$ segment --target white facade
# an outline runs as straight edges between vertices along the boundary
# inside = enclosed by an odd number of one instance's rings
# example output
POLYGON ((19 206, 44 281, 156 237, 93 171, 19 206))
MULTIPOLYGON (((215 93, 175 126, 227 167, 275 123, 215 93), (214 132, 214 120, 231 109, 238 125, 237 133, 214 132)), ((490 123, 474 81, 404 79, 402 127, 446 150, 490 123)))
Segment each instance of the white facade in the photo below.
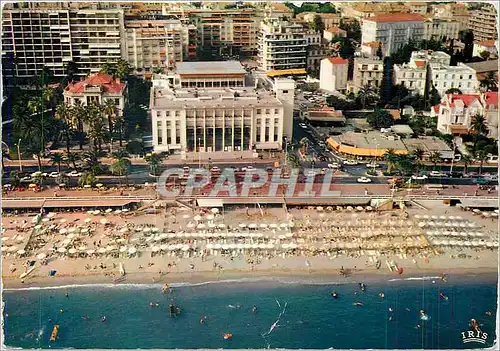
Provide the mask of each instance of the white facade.
POLYGON ((196 62, 204 67, 204 73, 199 73, 195 64, 191 68, 191 72, 187 72, 190 65, 186 64, 182 72, 177 72, 176 77, 160 76, 154 78, 150 102, 153 136, 153 145, 156 152, 170 151, 184 154, 192 152, 239 152, 257 150, 281 150, 284 135, 292 137, 294 92, 294 80, 277 80, 274 85, 274 93, 264 90, 255 91, 252 87, 234 86, 233 76, 239 74, 230 66, 225 74, 221 73, 221 62, 196 62), (179 87, 173 90, 172 85, 184 84, 183 75, 192 80, 197 74, 204 84, 196 89, 179 87), (219 87, 208 87, 207 76, 217 77, 219 87), (211 65, 215 70, 211 73, 211 65))
POLYGON ((411 91, 417 92, 421 95, 424 95, 425 88, 427 79, 426 70, 426 63, 421 64, 417 63, 411 62, 407 64, 398 65, 394 65, 393 70, 393 84, 400 84, 404 86, 411 91))
POLYGON ((308 42, 304 28, 301 25, 279 20, 273 20, 269 19, 262 22, 258 42, 258 61, 261 68, 266 71, 307 68, 307 54, 308 42))
POLYGON ((438 116, 437 129, 441 132, 447 134, 466 134, 470 131, 471 124, 475 115, 482 115, 486 117, 486 121, 489 132, 488 137, 498 139, 498 92, 489 92, 481 95, 477 94, 471 95, 460 95, 448 94, 443 97, 440 104, 432 108, 431 112, 431 116, 438 116))
POLYGON ((433 85, 441 96, 449 89, 456 88, 465 94, 469 94, 476 93, 479 88, 479 82, 477 78, 475 70, 462 63, 458 63, 458 66, 453 66, 430 63, 430 70, 431 80, 433 85))
POLYGON ((326 58, 321 61, 320 78, 320 89, 330 92, 340 91, 344 91, 347 89, 348 67, 348 60, 337 57, 332 58, 326 58))
POLYGON ((433 39, 439 41, 440 41, 444 38, 451 39, 459 39, 460 22, 453 19, 430 18, 425 21, 424 39, 429 40, 433 39))
POLYGON ((423 16, 416 14, 390 14, 378 15, 363 19, 362 26, 362 42, 381 42, 383 45, 383 50, 384 54, 396 51, 410 40, 418 43, 424 39, 425 30, 423 16))

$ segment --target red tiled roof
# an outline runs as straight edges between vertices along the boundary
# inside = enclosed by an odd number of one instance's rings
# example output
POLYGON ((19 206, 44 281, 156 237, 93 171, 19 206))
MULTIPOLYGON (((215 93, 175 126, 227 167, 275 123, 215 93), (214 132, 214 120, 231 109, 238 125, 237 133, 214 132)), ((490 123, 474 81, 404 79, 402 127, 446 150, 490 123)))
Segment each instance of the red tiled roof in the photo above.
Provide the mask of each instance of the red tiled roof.
POLYGON ((482 41, 478 42, 478 44, 484 47, 494 47, 495 45, 495 41, 493 40, 484 40, 486 41, 482 41))
POLYGON ((418 67, 422 67, 425 66, 425 61, 415 61, 415 65, 418 67))
POLYGON ((341 29, 341 28, 336 27, 332 27, 327 29, 327 32, 340 34, 345 33, 346 33, 346 31, 341 29))
POLYGON ((421 15, 413 13, 392 13, 388 14, 379 14, 372 17, 366 18, 365 21, 382 22, 401 22, 420 21, 424 22, 424 18, 421 15))
POLYGON ((485 100, 487 105, 493 105, 498 106, 499 100, 498 92, 487 92, 485 93, 484 94, 484 100, 485 100))
POLYGON ((348 60, 340 57, 329 57, 328 60, 333 64, 348 64, 348 60))
POLYGON ((367 46, 373 48, 378 48, 380 44, 379 42, 373 41, 372 42, 368 42, 362 43, 362 45, 367 46))
POLYGON ((81 93, 85 91, 85 86, 90 85, 95 85, 103 87, 104 92, 112 94, 118 94, 122 92, 126 84, 116 80, 110 75, 103 73, 99 72, 91 75, 84 80, 68 85, 65 90, 74 93, 81 93))
POLYGON ((448 94, 448 98, 450 102, 450 104, 453 108, 453 103, 458 100, 464 101, 463 102, 465 106, 469 106, 471 104, 475 101, 479 99, 479 95, 467 94, 448 94))

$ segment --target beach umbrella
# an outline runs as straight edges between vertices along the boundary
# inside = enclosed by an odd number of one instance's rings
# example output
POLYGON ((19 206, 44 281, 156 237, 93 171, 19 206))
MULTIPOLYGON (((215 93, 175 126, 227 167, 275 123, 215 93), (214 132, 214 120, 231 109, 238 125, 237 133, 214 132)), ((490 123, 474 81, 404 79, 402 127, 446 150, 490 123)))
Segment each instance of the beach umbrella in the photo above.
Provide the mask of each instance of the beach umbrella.
POLYGON ((64 218, 63 217, 60 221, 60 223, 65 223, 68 221, 64 218))
POLYGON ((348 211, 352 211, 354 208, 351 206, 347 206, 346 209, 348 211))
POLYGON ((102 212, 99 210, 94 210, 93 214, 96 215, 98 215, 102 212))
POLYGON ((101 183, 97 183, 96 186, 98 188, 100 188, 104 186, 105 185, 101 183))
POLYGON ((24 237, 22 236, 18 236, 16 239, 16 240, 18 243, 24 241, 24 237))
POLYGON ((100 223, 104 225, 108 223, 108 220, 106 218, 102 218, 100 221, 100 223))
POLYGON ((160 248, 158 246, 154 246, 151 248, 152 252, 156 252, 160 251, 160 248))
POLYGON ((294 249, 295 249, 299 246, 295 243, 290 243, 289 246, 289 248, 294 249))
POLYGON ((157 232, 161 231, 160 230, 160 229, 156 227, 152 227, 154 228, 151 228, 151 231, 156 233, 157 232))
POLYGON ((106 248, 106 251, 109 252, 114 251, 118 249, 116 246, 112 245, 108 245, 106 248))
POLYGON ((82 245, 82 247, 81 245, 78 249, 79 251, 83 251, 87 250, 87 247, 82 245))
POLYGON ((168 234, 166 233, 162 233, 161 235, 160 233, 160 238, 163 240, 168 238, 168 234))
POLYGON ((50 218, 44 218, 43 217, 42 222, 49 222, 50 220, 50 218))
POLYGON ((65 253, 66 252, 66 248, 62 247, 61 247, 57 249, 57 252, 61 253, 65 253))
POLYGON ((208 226, 210 228, 214 228, 217 226, 213 223, 209 223, 208 226))
POLYGON ((76 235, 74 234, 69 234, 68 236, 67 234, 67 239, 71 239, 70 240, 74 238, 75 238, 76 235))
POLYGON ((78 251, 74 248, 71 248, 67 251, 71 254, 74 254, 78 251))
POLYGON ((197 225, 197 229, 204 229, 205 228, 205 224, 201 223, 197 225))
POLYGON ((36 257, 41 260, 46 258, 48 256, 44 253, 39 253, 36 257))
POLYGON ((222 245, 218 243, 214 244, 214 249, 217 249, 218 250, 222 248, 222 245))
POLYGON ((167 244, 163 244, 160 246, 160 250, 164 251, 168 250, 168 245, 167 244))
POLYGON ((187 224, 187 228, 193 228, 195 226, 194 223, 190 222, 187 224))
POLYGON ((9 240, 11 238, 9 237, 2 237, 1 240, 2 242, 5 241, 9 240))
POLYGON ((209 221, 214 219, 214 216, 210 214, 211 215, 207 215, 206 217, 207 221, 208 219, 209 221))
POLYGON ((199 215, 196 215, 193 219, 196 221, 199 221, 203 218, 199 215))
POLYGON ((241 228, 245 228, 247 225, 244 223, 240 223, 239 226, 241 228))
POLYGON ((62 242, 62 244, 67 245, 69 245, 71 241, 71 239, 64 239, 62 242))
POLYGON ((120 233, 125 233, 129 231, 129 228, 128 227, 124 227, 120 229, 120 233))
POLYGON ((128 253, 131 254, 135 254, 137 251, 138 250, 134 247, 130 247, 128 250, 128 253))
POLYGON ((105 254, 106 252, 106 248, 102 247, 98 249, 98 253, 101 254, 105 254))
POLYGON ((119 209, 118 209, 113 212, 116 214, 120 214, 123 212, 119 209))
POLYGON ((85 218, 84 221, 85 223, 89 223, 93 220, 90 218, 85 218))
POLYGON ((87 250, 87 255, 91 255, 95 254, 96 251, 93 249, 87 250))
POLYGON ((269 227, 274 229, 278 227, 279 226, 275 223, 271 223, 269 226, 269 227))
POLYGON ((113 210, 110 208, 109 208, 105 210, 105 213, 111 213, 113 210))
POLYGON ((63 234, 67 233, 67 229, 65 228, 63 228, 59 230, 60 235, 61 234, 63 234))
POLYGON ((141 230, 145 233, 147 233, 151 231, 152 230, 148 227, 145 227, 141 230))
POLYGON ((252 223, 248 225, 248 228, 253 228, 251 229, 257 228, 257 225, 254 223, 252 223))
POLYGON ((287 228, 288 226, 288 224, 286 223, 281 223, 280 226, 282 228, 287 228))
POLYGON ((219 213, 219 209, 217 208, 212 208, 211 211, 214 215, 215 214, 219 213))
POLYGON ((15 246, 13 246, 8 248, 4 251, 13 252, 17 251, 18 248, 15 246))
POLYGON ((426 222, 420 222, 419 221, 418 226, 422 228, 423 227, 426 225, 426 222))
POLYGON ((17 251, 18 256, 19 255, 22 255, 26 253, 27 252, 23 249, 21 249, 17 251))
POLYGON ((439 219, 445 220, 447 217, 445 216, 439 216, 439 219))
POLYGON ((275 245, 271 243, 267 243, 269 244, 266 244, 266 248, 269 249, 274 249, 275 247, 275 245))
POLYGON ((230 248, 231 247, 227 244, 222 244, 221 248, 224 250, 226 250, 230 248))
POLYGON ((323 207, 321 206, 317 206, 316 209, 318 211, 323 211, 323 207))
POLYGON ((205 248, 208 249, 213 249, 214 245, 210 243, 209 243, 207 244, 206 244, 205 248))
POLYGON ((222 229, 226 228, 226 225, 224 223, 221 223, 216 226, 220 229, 222 229))
POLYGON ((491 215, 487 212, 483 212, 482 214, 484 217, 488 217, 491 215))
POLYGON ((126 208, 121 210, 123 211, 121 212, 125 213, 129 212, 129 209, 126 208))
POLYGON ((362 206, 358 206, 357 205, 356 210, 361 212, 362 210, 363 212, 363 207, 362 206))
POLYGON ((261 223, 260 226, 260 228, 268 228, 268 224, 264 223, 261 223))
POLYGON ((280 246, 284 249, 288 249, 289 248, 289 244, 285 243, 280 246))
POLYGON ((83 228, 82 230, 81 228, 81 233, 85 233, 89 232, 89 228, 83 228))
POLYGON ((128 250, 127 246, 122 246, 119 248, 119 252, 122 253, 127 251, 128 250))

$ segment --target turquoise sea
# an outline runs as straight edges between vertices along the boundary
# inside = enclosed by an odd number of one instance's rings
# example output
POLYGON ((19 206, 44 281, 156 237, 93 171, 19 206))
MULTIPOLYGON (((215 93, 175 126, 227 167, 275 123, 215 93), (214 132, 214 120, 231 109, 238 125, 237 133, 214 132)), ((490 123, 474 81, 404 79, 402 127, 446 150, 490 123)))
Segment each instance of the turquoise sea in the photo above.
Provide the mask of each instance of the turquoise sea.
MULTIPOLYGON (((4 290, 4 320, 5 342, 7 346, 29 348, 114 348, 125 349, 148 348, 303 348, 315 349, 338 348, 346 349, 383 348, 420 348, 439 349, 491 347, 496 339, 497 284, 496 277, 451 276, 447 283, 433 277, 425 278, 388 279, 377 282, 366 282, 366 291, 361 291, 357 282, 316 283, 296 282, 282 280, 227 282, 186 285, 173 285, 172 293, 161 294, 161 285, 105 285, 13 290, 4 290), (461 332, 469 330, 469 321, 473 318, 478 320, 482 331, 489 334, 485 344, 475 343, 463 344, 461 332), (168 308, 171 303, 182 308, 181 315, 175 318, 169 316, 168 308), (51 331, 55 324, 60 326, 59 338, 54 342, 49 342, 51 331), (232 333, 232 339, 224 340, 224 333, 232 333), (330 295, 334 289, 339 296, 336 300, 330 295), (159 303, 159 307, 150 307, 150 302, 159 303), (420 312, 423 308, 425 316, 423 321, 420 312), (201 324, 200 319, 205 316, 205 323, 201 324)), ((340 279, 332 276, 331 281, 340 279)))

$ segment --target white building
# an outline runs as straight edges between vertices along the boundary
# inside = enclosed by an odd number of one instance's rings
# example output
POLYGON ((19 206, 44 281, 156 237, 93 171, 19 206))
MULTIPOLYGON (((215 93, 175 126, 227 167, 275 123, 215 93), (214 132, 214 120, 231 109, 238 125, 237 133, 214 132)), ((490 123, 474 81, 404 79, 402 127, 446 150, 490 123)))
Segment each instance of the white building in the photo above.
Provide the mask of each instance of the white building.
POLYGON ((354 63, 352 89, 350 89, 353 93, 357 94, 360 89, 367 86, 369 87, 378 88, 382 82, 383 74, 383 61, 379 59, 359 58, 354 58, 354 63))
POLYGON ((392 14, 382 14, 367 18, 362 19, 362 42, 382 42, 384 54, 397 51, 400 47, 407 43, 411 40, 418 43, 424 39, 425 30, 424 23, 424 19, 421 15, 412 13, 396 13, 392 14))
POLYGON ((473 56, 479 56, 483 52, 489 52, 490 54, 489 58, 493 58, 498 57, 498 52, 497 48, 498 44, 498 40, 496 43, 494 40, 484 40, 486 41, 475 42, 474 45, 473 52, 473 56))
POLYGON ((439 41, 440 41, 444 38, 451 39, 459 39, 460 22, 456 20, 447 18, 426 18, 424 24, 424 39, 429 40, 433 39, 439 41))
POLYGON ((485 116, 489 133, 488 137, 498 139, 498 92, 488 92, 483 94, 467 94, 463 95, 453 94, 446 94, 442 99, 440 104, 433 107, 431 111, 431 117, 438 117, 437 129, 441 132, 447 134, 459 135, 469 133, 473 117, 478 114, 485 116))
POLYGON ((320 62, 325 56, 325 51, 322 45, 322 34, 310 30, 305 33, 305 37, 308 43, 307 50, 307 67, 308 71, 313 72, 319 72, 320 68, 320 62))
POLYGON ((458 63, 458 66, 454 66, 432 63, 431 62, 430 67, 431 82, 441 96, 448 90, 455 87, 465 94, 472 94, 477 92, 479 88, 479 82, 477 78, 475 70, 462 63, 458 63))
POLYGON ((302 25, 276 19, 268 19, 262 21, 258 41, 258 61, 261 68, 266 71, 294 69, 305 69, 307 66, 307 49, 309 44, 304 29, 302 25))
POLYGON ((202 152, 216 159, 222 152, 243 155, 259 150, 281 150, 283 137, 292 137, 294 89, 294 82, 287 79, 276 81, 272 91, 261 89, 257 90, 252 86, 247 87, 243 84, 246 72, 238 61, 226 61, 222 62, 183 62, 178 65, 176 73, 172 75, 154 75, 150 104, 152 120, 153 144, 155 151, 160 152, 166 151, 180 153, 185 159, 191 152, 202 152))
POLYGON ((347 32, 337 27, 332 27, 325 29, 323 32, 323 37, 327 43, 330 43, 333 39, 341 37, 341 38, 345 38, 347 36, 347 32))
POLYGON ((320 89, 330 92, 339 91, 344 91, 347 89, 348 69, 348 60, 340 57, 329 57, 331 58, 326 58, 321 61, 320 78, 320 89))

